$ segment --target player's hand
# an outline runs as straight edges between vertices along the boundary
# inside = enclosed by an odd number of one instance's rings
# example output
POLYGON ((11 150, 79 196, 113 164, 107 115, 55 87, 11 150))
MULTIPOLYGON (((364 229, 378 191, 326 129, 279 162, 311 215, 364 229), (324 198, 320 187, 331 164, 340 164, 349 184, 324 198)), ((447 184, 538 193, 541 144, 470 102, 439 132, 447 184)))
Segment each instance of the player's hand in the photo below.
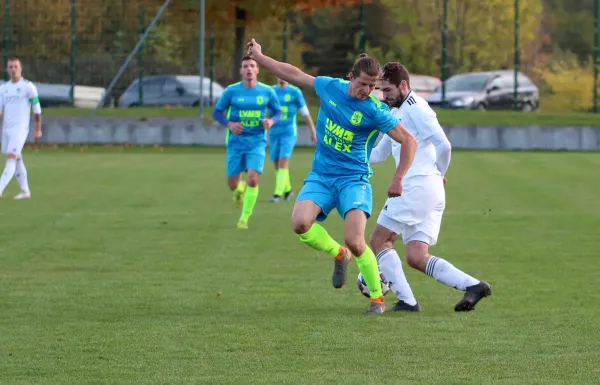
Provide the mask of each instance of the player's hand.
POLYGON ((239 135, 243 132, 244 128, 242 124, 239 122, 229 122, 227 125, 227 126, 233 134, 238 135, 239 135))
POLYGON ((312 143, 316 143, 317 141, 316 133, 315 131, 311 131, 311 139, 312 143))
POLYGON ((274 121, 272 119, 268 118, 262 120, 262 125, 265 130, 267 130, 271 128, 274 124, 274 121))
POLYGON ((388 188, 388 196, 389 198, 398 197, 402 195, 403 188, 402 179, 393 178, 388 188))
POLYGON ((34 134, 34 138, 36 139, 40 139, 38 138, 42 137, 42 131, 40 128, 39 130, 35 130, 34 134))
POLYGON ((256 39, 252 39, 248 44, 247 42, 247 55, 254 59, 262 54, 262 49, 260 45, 254 40, 256 39))
POLYGON ((446 184, 447 182, 447 178, 445 177, 443 177, 443 184, 446 184))

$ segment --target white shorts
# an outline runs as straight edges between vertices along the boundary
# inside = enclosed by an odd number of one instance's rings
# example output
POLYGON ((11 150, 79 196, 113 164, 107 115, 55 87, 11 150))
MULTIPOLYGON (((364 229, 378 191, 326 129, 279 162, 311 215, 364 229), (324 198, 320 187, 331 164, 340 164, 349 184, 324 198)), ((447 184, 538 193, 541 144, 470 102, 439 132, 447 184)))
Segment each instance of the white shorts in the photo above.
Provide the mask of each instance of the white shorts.
POLYGON ((402 196, 394 198, 388 198, 377 220, 378 224, 397 234, 402 236, 404 244, 414 240, 426 243, 431 246, 436 244, 440 230, 443 213, 445 206, 445 193, 442 176, 437 175, 415 176, 405 182, 402 196))
POLYGON ((20 155, 27 139, 29 133, 28 130, 14 130, 8 131, 4 130, 2 134, 2 146, 1 150, 2 154, 8 154, 10 153, 20 155))

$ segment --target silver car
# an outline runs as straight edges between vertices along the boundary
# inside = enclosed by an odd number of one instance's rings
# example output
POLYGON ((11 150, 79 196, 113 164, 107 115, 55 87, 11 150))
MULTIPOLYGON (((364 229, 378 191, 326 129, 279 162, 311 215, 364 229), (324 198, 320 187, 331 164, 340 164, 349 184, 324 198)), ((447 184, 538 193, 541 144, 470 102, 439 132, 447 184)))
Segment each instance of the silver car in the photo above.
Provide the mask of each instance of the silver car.
MULTIPOLYGON (((144 77, 142 83, 143 99, 141 105, 139 99, 139 79, 134 81, 125 91, 119 99, 119 106, 124 108, 142 106, 164 106, 168 105, 177 106, 199 106, 200 100, 200 77, 191 75, 159 75, 144 77)), ((223 93, 224 89, 220 84, 213 82, 212 87, 212 102, 214 106, 223 93)), ((204 105, 210 105, 210 79, 204 77, 203 84, 204 105)))

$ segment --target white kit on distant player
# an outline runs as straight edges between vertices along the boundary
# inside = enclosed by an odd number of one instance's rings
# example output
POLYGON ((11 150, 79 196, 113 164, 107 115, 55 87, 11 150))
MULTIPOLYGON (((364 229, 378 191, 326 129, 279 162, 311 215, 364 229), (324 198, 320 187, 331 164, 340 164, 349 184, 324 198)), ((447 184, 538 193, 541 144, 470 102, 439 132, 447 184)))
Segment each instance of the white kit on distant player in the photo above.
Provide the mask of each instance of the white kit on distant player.
POLYGON ((39 103, 37 88, 29 80, 21 79, 15 83, 8 81, 0 86, 0 111, 4 110, 3 117, 2 152, 4 154, 11 153, 16 154, 20 154, 24 146, 29 132, 31 111, 33 106, 33 114, 41 114, 41 107, 39 103))
MULTIPOLYGON (((443 182, 443 175, 449 167, 450 159, 449 142, 433 111, 424 99, 411 92, 408 97, 399 108, 393 108, 391 114, 401 119, 405 126, 413 135, 418 143, 416 154, 412 164, 403 179, 403 192, 401 197, 388 198, 376 222, 402 236, 405 244, 411 241, 421 241, 431 245, 435 245, 440 230, 443 212, 445 207, 445 194, 443 182)), ((370 157, 370 162, 374 164, 382 162, 392 153, 397 166, 400 161, 400 153, 401 145, 386 135, 373 150, 370 157)))

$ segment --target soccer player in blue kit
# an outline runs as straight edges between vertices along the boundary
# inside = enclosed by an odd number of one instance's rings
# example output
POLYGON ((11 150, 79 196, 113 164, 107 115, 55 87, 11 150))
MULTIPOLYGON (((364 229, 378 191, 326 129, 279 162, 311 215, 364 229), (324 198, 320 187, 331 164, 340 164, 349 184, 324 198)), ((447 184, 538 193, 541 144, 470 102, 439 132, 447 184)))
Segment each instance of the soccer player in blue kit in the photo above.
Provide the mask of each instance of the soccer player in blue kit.
POLYGON ((276 172, 276 181, 274 195, 270 202, 278 202, 282 199, 287 200, 292 196, 292 188, 289 173, 289 164, 297 138, 297 113, 300 112, 305 118, 311 130, 311 141, 316 144, 316 134, 315 127, 302 92, 299 88, 292 85, 282 79, 278 79, 278 84, 273 86, 280 103, 282 112, 281 119, 269 131, 269 135, 270 157, 275 166, 276 172))
POLYGON ((349 76, 350 81, 322 76, 314 77, 289 64, 277 61, 263 54, 260 45, 253 39, 248 44, 248 55, 279 78, 300 86, 313 87, 321 100, 317 123, 317 145, 311 170, 297 198, 292 217, 292 227, 302 242, 315 249, 326 252, 334 258, 333 288, 341 288, 346 282, 348 264, 353 254, 370 291, 371 302, 366 314, 382 314, 385 310, 377 262, 374 254, 365 241, 365 226, 372 209, 372 191, 369 181, 372 171, 368 162, 378 132, 383 132, 402 145, 399 164, 388 189, 388 197, 394 197, 402 195, 402 180, 413 160, 416 149, 416 140, 398 120, 390 114, 388 107, 371 95, 379 78, 381 68, 378 61, 363 54, 357 59, 349 76), (334 207, 345 221, 345 243, 348 249, 338 244, 317 221, 323 221, 334 207))
POLYGON ((248 221, 252 213, 258 197, 259 176, 263 173, 266 144, 266 130, 270 129, 279 119, 281 115, 280 103, 273 89, 269 86, 258 82, 257 77, 259 70, 257 63, 251 58, 245 55, 242 59, 240 72, 243 80, 227 87, 217 103, 213 112, 213 118, 228 128, 227 133, 227 168, 228 186, 234 193, 234 201, 238 204, 242 204, 242 212, 238 222, 238 228, 248 229, 248 221), (241 180, 241 173, 247 171, 247 184, 241 180), (273 115, 269 119, 266 115, 267 110, 273 115))

